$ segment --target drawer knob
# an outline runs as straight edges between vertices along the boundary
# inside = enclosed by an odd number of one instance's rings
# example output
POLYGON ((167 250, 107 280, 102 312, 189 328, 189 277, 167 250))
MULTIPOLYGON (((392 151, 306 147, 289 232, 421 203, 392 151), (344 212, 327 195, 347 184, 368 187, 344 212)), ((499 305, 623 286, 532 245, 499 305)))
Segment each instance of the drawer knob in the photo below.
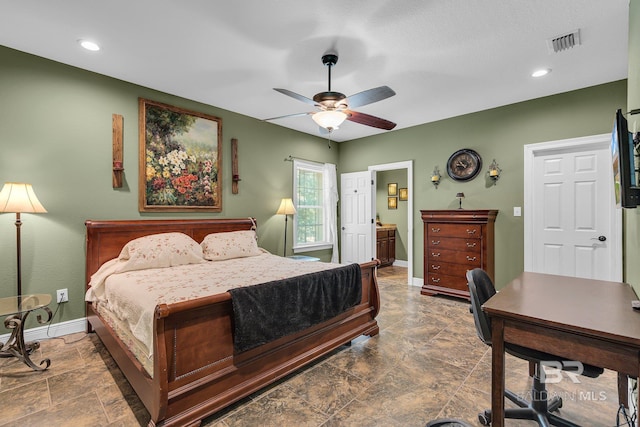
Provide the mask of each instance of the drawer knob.
POLYGON ((433 228, 432 226, 431 231, 434 232, 440 232, 441 229, 439 228, 433 228))
POLYGON ((441 279, 439 278, 433 278, 430 280, 434 283, 439 283, 441 279))
POLYGON ((434 257, 438 257, 442 254, 440 253, 432 253, 431 255, 434 257))
POLYGON ((439 265, 432 265, 431 268, 432 266, 432 270, 438 270, 442 267, 439 265))
POLYGON ((475 257, 466 256, 468 257, 466 257, 468 261, 474 261, 478 258, 474 256, 475 257))
POLYGON ((469 235, 473 235, 475 234, 477 230, 476 229, 470 230, 468 229, 466 230, 469 235))
POLYGON ((432 240, 432 245, 439 245, 440 243, 439 239, 438 241, 436 241, 432 240))
POLYGON ((472 248, 476 246, 477 243, 475 242, 467 242, 466 244, 468 248, 472 248))

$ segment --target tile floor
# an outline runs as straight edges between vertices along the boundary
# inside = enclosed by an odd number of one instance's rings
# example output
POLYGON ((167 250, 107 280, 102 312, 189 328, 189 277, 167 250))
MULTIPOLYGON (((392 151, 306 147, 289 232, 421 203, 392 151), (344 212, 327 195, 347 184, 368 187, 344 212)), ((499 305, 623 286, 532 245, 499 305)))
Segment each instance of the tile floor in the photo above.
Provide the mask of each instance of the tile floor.
MULTIPOLYGON (((406 286, 406 268, 389 267, 378 270, 382 306, 379 318, 380 334, 374 338, 361 337, 314 364, 204 420, 202 425, 212 427, 253 426, 424 426, 432 419, 456 417, 478 426, 477 413, 490 406, 490 350, 476 338, 472 317, 465 302, 449 298, 420 296, 419 288, 406 286)), ((130 426, 147 425, 149 416, 114 362, 94 335, 76 334, 44 341, 34 361, 46 356, 52 359, 51 367, 46 372, 34 372, 16 359, 0 359, 0 426, 130 426)), ((565 398, 560 414, 586 426, 614 426, 618 407, 615 374, 608 371, 598 379, 580 378, 580 385, 567 380, 548 388, 565 398)), ((529 388, 526 363, 513 358, 507 358, 507 387, 526 396, 529 388)), ((532 422, 507 420, 507 426, 533 426, 532 422)))

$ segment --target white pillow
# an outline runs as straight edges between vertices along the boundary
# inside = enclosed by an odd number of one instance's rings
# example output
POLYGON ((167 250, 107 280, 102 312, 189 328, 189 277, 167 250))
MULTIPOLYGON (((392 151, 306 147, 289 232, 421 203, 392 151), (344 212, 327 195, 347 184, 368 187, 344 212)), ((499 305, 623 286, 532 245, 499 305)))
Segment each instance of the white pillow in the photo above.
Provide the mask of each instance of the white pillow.
POLYGON ((257 237, 254 230, 247 230, 245 231, 240 231, 217 233, 210 234, 206 236, 202 243, 203 255, 205 259, 213 261, 245 257, 256 256, 262 253, 257 244, 257 237))
POLYGON ((159 268, 198 263, 204 262, 202 248, 195 240, 183 233, 174 232, 168 233, 154 234, 135 239, 127 243, 120 253, 118 259, 125 262, 121 267, 124 271, 138 270, 152 268, 159 268))

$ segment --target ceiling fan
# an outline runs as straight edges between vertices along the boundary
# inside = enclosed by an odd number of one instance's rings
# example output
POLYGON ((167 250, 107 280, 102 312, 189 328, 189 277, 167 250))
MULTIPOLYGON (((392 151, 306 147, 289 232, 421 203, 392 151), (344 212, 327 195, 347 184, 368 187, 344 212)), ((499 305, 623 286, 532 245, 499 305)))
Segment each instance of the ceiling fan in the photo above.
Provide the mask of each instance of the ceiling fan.
POLYGON ((293 114, 264 119, 268 121, 291 117, 311 115, 313 120, 320 126, 320 133, 334 132, 346 120, 381 129, 390 130, 395 127, 396 123, 364 113, 357 112, 352 109, 379 101, 395 95, 394 91, 387 86, 382 86, 363 91, 348 97, 341 93, 331 90, 331 70, 338 60, 338 56, 334 54, 324 54, 321 62, 328 67, 328 90, 317 94, 311 99, 286 89, 273 88, 278 92, 319 108, 319 111, 293 114))

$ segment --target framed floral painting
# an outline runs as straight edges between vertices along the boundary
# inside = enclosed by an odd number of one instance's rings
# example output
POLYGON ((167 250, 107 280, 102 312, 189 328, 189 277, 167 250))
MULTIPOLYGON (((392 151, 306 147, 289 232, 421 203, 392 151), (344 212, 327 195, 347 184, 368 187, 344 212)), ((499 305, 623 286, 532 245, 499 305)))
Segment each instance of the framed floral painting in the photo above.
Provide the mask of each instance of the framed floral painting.
POLYGON ((221 140, 222 122, 220 118, 140 98, 139 107, 139 211, 207 211, 220 212, 222 208, 221 197, 221 140))

